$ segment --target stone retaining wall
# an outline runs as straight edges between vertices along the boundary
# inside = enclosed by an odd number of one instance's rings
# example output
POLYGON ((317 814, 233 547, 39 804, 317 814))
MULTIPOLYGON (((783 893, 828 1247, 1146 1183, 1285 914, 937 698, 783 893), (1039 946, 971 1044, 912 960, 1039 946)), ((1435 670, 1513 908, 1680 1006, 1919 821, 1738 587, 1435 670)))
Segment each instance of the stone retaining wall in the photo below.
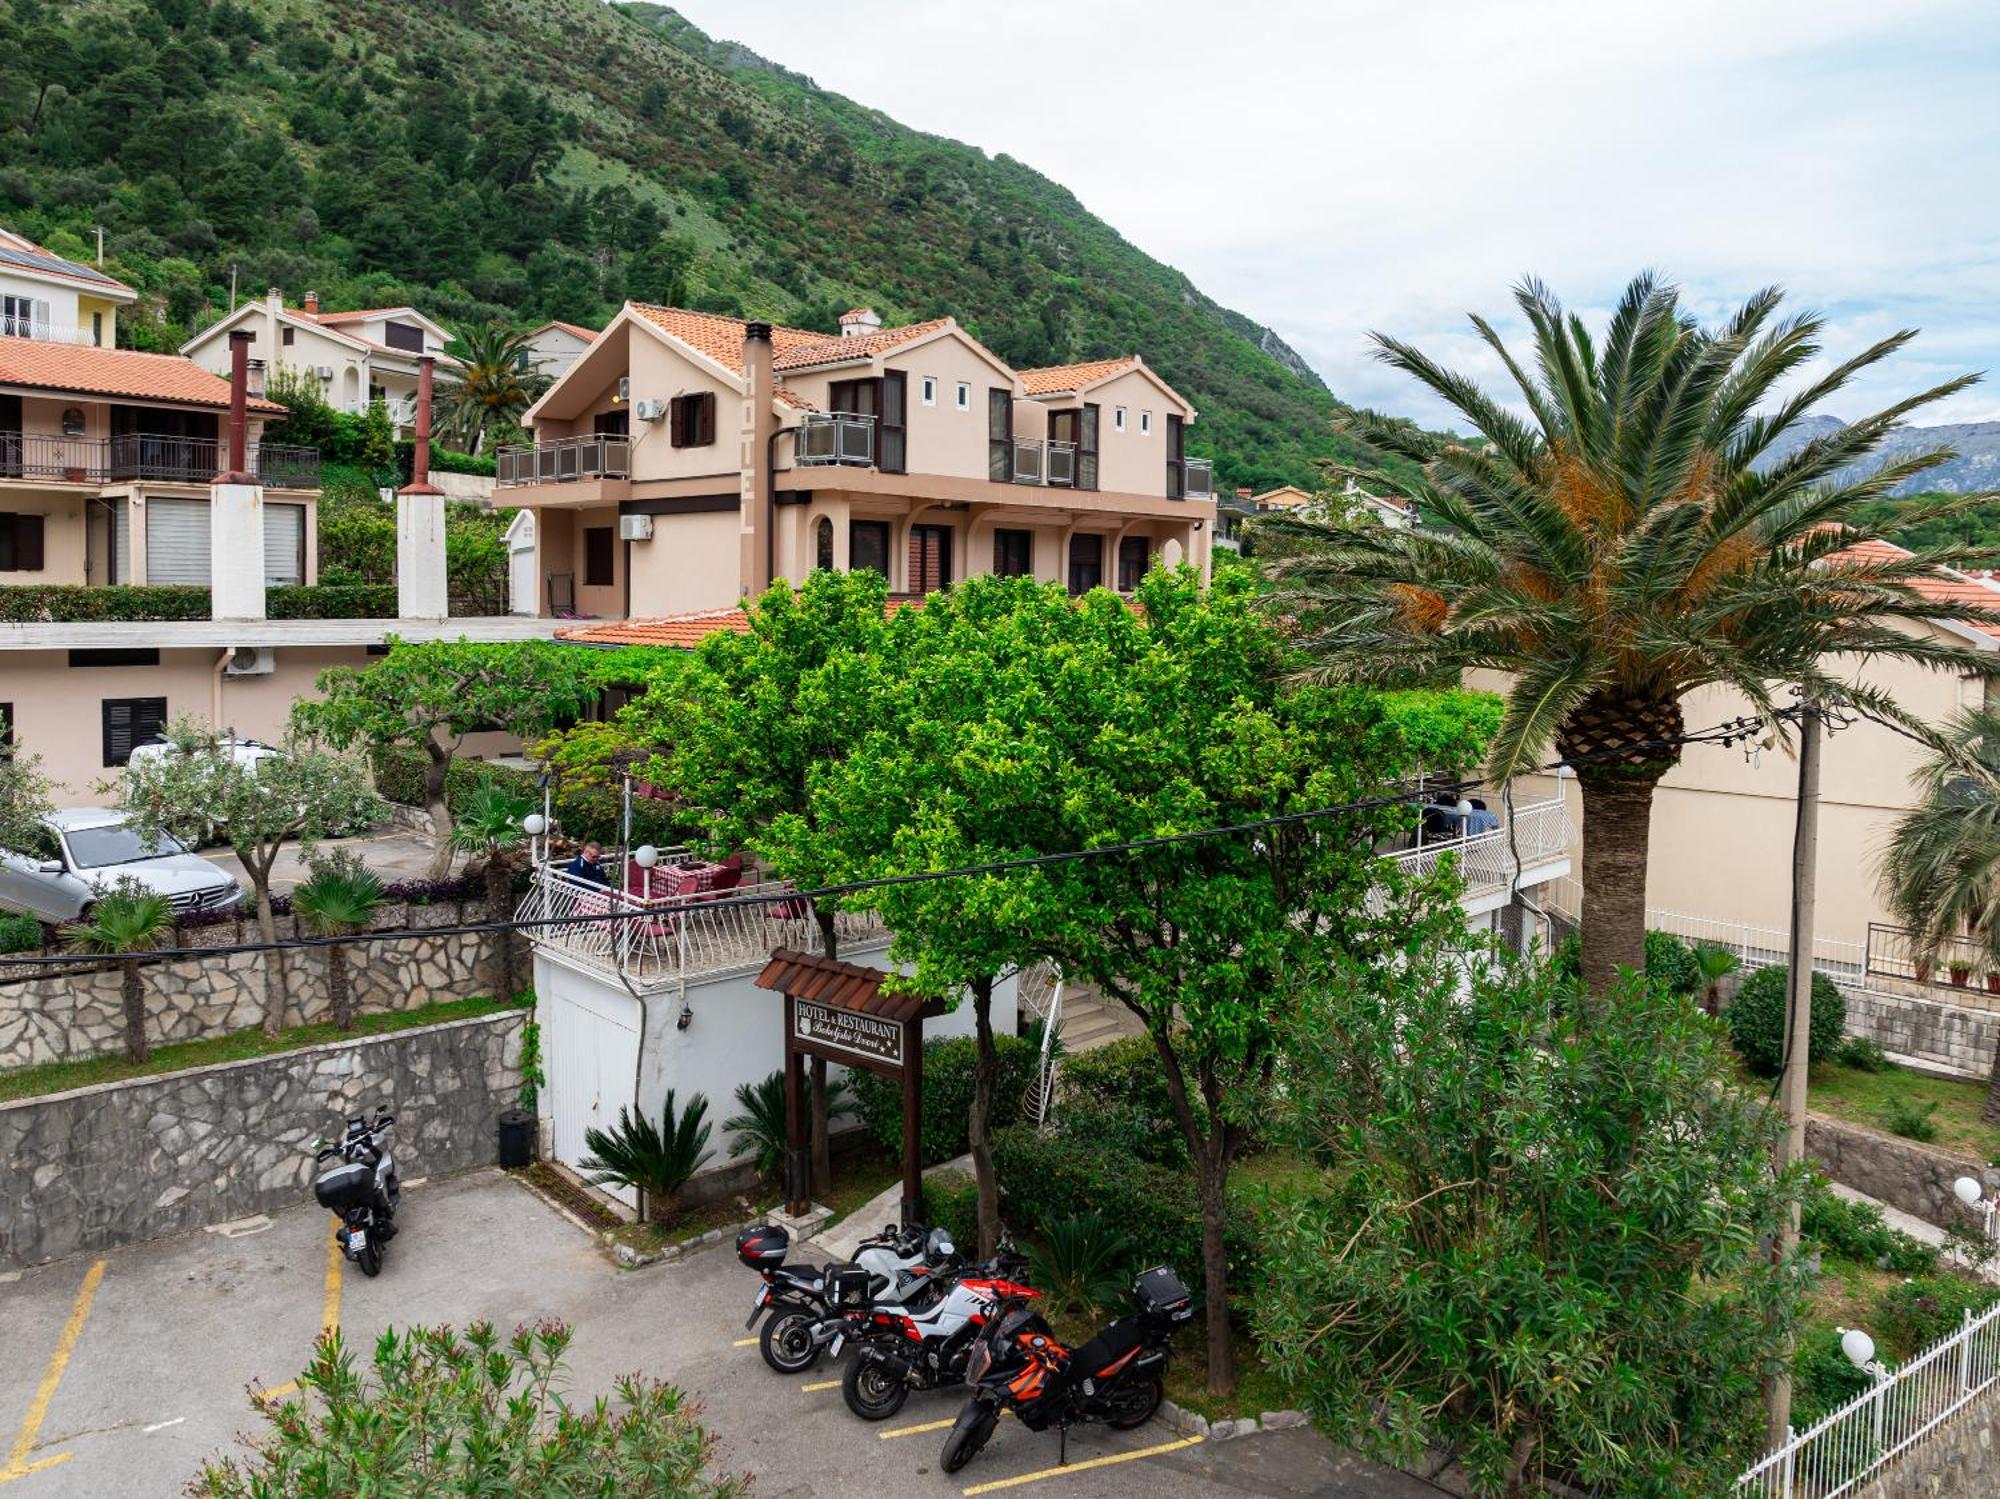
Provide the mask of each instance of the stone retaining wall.
POLYGON ((1981 1180, 1989 1197, 2000 1188, 2000 1169, 1862 1126, 1814 1114, 1807 1117, 1806 1152, 1829 1178, 1942 1228, 1962 1220, 1963 1215, 1951 1187, 1958 1177, 1969 1175, 1981 1180))
POLYGON ((1941 1070, 1982 1077, 1989 1073, 2000 1036, 2000 1013, 1880 990, 1841 985, 1847 1003, 1846 1026, 1848 1034, 1871 1039, 1888 1051, 1941 1070))
POLYGON ((396 1116, 391 1148, 405 1179, 451 1172, 497 1161, 496 1115, 514 1102, 519 1085, 519 1039, 529 1011, 521 1010, 0 1104, 0 1270, 203 1227, 310 1201, 314 1137, 336 1133, 343 1118, 382 1106, 396 1116))
POLYGON ((2000 1492, 2000 1389, 1992 1389, 1853 1490, 1858 1499, 1947 1499, 1947 1495, 1968 1498, 2000 1492))
MULTIPOLYGON (((143 965, 149 1040, 154 1045, 197 1040, 258 1026, 264 1018, 266 964, 282 960, 288 995, 284 1024, 317 1023, 330 1015, 327 975, 331 949, 313 946, 284 952, 229 953, 151 962, 143 965)), ((29 970, 34 977, 0 977, 0 1071, 123 1051, 122 976, 117 966, 29 970)), ((349 983, 359 1013, 398 1011, 493 992, 492 934, 457 934, 362 943, 346 947, 349 983)), ((412 908, 413 926, 457 925, 456 905, 412 908)), ((230 932, 233 924, 190 932, 230 932)))

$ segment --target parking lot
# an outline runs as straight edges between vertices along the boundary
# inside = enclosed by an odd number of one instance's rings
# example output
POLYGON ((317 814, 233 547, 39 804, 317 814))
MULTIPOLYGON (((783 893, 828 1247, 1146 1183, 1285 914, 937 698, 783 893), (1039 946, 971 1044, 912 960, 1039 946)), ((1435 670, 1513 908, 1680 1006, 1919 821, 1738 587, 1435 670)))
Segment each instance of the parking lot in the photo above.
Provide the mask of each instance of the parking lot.
POLYGON ((1230 1494, 1432 1496, 1429 1485, 1358 1462, 1306 1430, 1266 1434, 1227 1444, 1192 1442, 1159 1424, 1125 1435, 1091 1427, 1072 1434, 1069 1468, 1056 1468, 1056 1438, 1006 1426, 970 1468, 947 1479, 934 1467, 939 1444, 961 1401, 952 1391, 914 1395, 900 1416, 876 1428, 847 1412, 829 1366, 792 1380, 773 1374, 742 1339, 754 1279, 723 1245, 673 1264, 622 1272, 607 1264, 581 1230, 499 1172, 480 1172, 407 1191, 398 1236, 381 1277, 369 1281, 330 1252, 329 1219, 309 1205, 224 1233, 206 1232, 29 1270, 0 1283, 0 1440, 8 1443, 0 1470, 5 1499, 178 1494, 206 1459, 257 1427, 248 1391, 289 1388, 323 1322, 335 1322, 363 1356, 384 1326, 489 1320, 504 1328, 552 1315, 575 1325, 569 1393, 581 1397, 609 1391, 616 1375, 636 1370, 675 1382, 702 1400, 728 1470, 751 1473, 760 1496, 862 1494, 892 1482, 945 1496, 1018 1488, 1112 1496, 1230 1494))

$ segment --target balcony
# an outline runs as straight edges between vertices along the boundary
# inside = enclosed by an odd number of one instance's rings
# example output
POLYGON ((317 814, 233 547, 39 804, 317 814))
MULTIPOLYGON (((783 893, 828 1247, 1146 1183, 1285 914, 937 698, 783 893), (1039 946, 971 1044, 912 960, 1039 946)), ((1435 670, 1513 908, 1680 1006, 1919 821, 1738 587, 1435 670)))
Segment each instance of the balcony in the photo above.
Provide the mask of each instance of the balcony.
MULTIPOLYGON (((820 927, 787 881, 704 888, 703 870, 712 870, 685 848, 661 849, 658 865, 647 874, 621 856, 606 855, 602 866, 614 875, 625 870, 624 889, 578 879, 552 859, 537 866, 517 914, 524 921, 555 923, 529 927, 526 933, 537 949, 646 993, 682 991, 691 983, 759 968, 776 946, 815 954, 821 947, 820 927), (737 903, 742 897, 764 897, 758 901, 737 903)), ((873 913, 840 913, 835 927, 842 946, 886 939, 886 929, 873 913)))
POLYGON ((497 485, 505 487, 602 479, 629 479, 631 438, 623 435, 592 434, 525 446, 501 447, 497 454, 497 485))
POLYGON ((0 314, 0 337, 17 337, 39 341, 91 346, 102 346, 102 340, 95 329, 56 323, 46 319, 15 313, 0 314))
POLYGON ((1075 487, 1077 479, 1077 444, 1069 442, 1016 437, 1012 441, 1012 482, 1019 484, 1044 485, 1054 487, 1075 487))
MULTIPOLYGON (((29 479, 93 485, 139 481, 153 481, 204 485, 212 482, 227 462, 226 446, 213 439, 134 434, 98 439, 36 433, 0 432, 0 479, 29 479)), ((296 489, 318 488, 320 456, 316 448, 252 443, 247 456, 251 470, 266 486, 296 489)))
POLYGON ((798 426, 794 462, 801 467, 840 465, 871 466, 875 463, 876 444, 875 417, 864 414, 834 412, 804 414, 798 426))
POLYGON ((1208 499, 1213 497, 1212 460, 1188 459, 1177 461, 1170 459, 1166 466, 1167 497, 1171 499, 1208 499))
POLYGON ((1514 808, 1511 822, 1462 835, 1425 839, 1420 832, 1418 845, 1385 855, 1414 879, 1429 879, 1448 858, 1463 882, 1461 901, 1472 915, 1504 905, 1516 889, 1530 888, 1568 875, 1573 834, 1561 797, 1514 808))

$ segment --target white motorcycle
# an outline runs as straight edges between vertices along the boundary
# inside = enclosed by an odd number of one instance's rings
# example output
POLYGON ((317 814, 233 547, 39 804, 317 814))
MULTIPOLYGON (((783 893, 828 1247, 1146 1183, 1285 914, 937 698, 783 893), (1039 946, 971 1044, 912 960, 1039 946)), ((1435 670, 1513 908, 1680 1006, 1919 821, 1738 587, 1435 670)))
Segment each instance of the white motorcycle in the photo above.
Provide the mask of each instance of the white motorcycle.
POLYGON ((956 1262, 956 1250, 947 1231, 915 1225, 887 1225, 882 1233, 861 1242, 853 1264, 821 1268, 784 1263, 791 1243, 785 1228, 761 1223, 738 1233, 738 1257, 762 1277, 746 1327, 770 1309, 760 1340, 761 1355, 774 1371, 793 1375, 812 1367, 835 1338, 842 1301, 854 1307, 876 1303, 899 1306, 920 1300, 956 1262))
POLYGON ((378 1276, 386 1244, 396 1233, 394 1217, 401 1195, 393 1158, 383 1142, 394 1118, 380 1110, 372 1122, 357 1118, 347 1119, 344 1136, 337 1143, 319 1142, 315 1163, 338 1157, 341 1163, 320 1173, 313 1184, 316 1201, 341 1220, 335 1235, 345 1258, 357 1264, 366 1277, 378 1276))

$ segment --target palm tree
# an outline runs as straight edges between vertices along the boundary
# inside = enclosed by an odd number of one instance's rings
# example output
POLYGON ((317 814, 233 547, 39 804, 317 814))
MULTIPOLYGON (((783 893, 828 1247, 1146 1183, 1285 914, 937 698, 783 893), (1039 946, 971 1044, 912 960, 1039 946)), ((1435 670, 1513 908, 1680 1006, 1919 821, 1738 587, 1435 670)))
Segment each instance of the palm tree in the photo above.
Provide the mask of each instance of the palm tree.
MULTIPOLYGON (((1910 582, 1945 565, 1985 565, 2000 553, 1955 545, 1877 556, 1852 546, 1884 536, 1862 507, 1951 456, 1944 450, 1892 457, 1861 478, 1855 470, 1911 412, 1965 388, 1972 375, 1949 381, 1833 431, 1803 439, 1799 423, 1817 405, 1915 336, 1899 331, 1780 396, 1777 389, 1818 354, 1819 317, 1778 317, 1779 290, 1759 291, 1723 326, 1705 330, 1682 311, 1675 288, 1644 274, 1626 289, 1600 343, 1536 281, 1515 293, 1535 339, 1532 373, 1482 317, 1472 323, 1516 383, 1525 418, 1404 342, 1376 334, 1377 355, 1454 408, 1479 436, 1471 441, 1360 412, 1347 423, 1351 435, 1419 470, 1404 490, 1440 528, 1361 527, 1292 514, 1256 523, 1286 543, 1272 564, 1274 608, 1294 623, 1316 679, 1364 682, 1452 681, 1478 668, 1509 676, 1505 713, 1488 751, 1486 773, 1497 784, 1539 767, 1551 745, 1577 768, 1585 811, 1582 978, 1588 994, 1606 993, 1620 967, 1642 970, 1648 833, 1655 786, 1681 755, 1684 694, 1708 684, 1730 688, 1766 717, 1779 711, 1786 684, 1846 702, 1924 733, 1882 690, 1834 677, 1828 658, 1898 657, 1932 667, 1977 671, 1974 652, 1943 643, 1913 621, 2000 621, 1991 610, 1920 596, 1910 582)), ((1897 527, 1955 513, 1982 496, 1902 504, 1897 527)))
POLYGON ((1694 949, 1698 986, 1703 1008, 1711 1015, 1719 1015, 1721 1011, 1721 987, 1723 980, 1742 967, 1737 954, 1729 948, 1713 943, 1703 943, 1694 949))
POLYGON ((130 885, 121 885, 97 898, 80 921, 64 929, 64 944, 74 952, 119 958, 121 971, 121 994, 127 1056, 134 1061, 145 1061, 149 1051, 145 1026, 144 987, 138 955, 164 945, 174 929, 173 907, 168 897, 130 885))
MULTIPOLYGON (((788 1126, 785 1104, 785 1083, 783 1071, 774 1071, 757 1083, 739 1084, 734 1093, 742 1112, 723 1121, 723 1128, 735 1136, 730 1151, 732 1160, 753 1154, 755 1170, 762 1176, 772 1176, 781 1165, 788 1147, 788 1126)), ((826 1084, 826 1110, 829 1117, 839 1112, 847 1089, 846 1081, 835 1079, 826 1084)), ((811 1113, 812 1087, 810 1075, 806 1082, 809 1117, 811 1113)))
MULTIPOLYGON (((1883 862, 1884 886, 1890 908, 1910 932, 1914 951, 1925 970, 1948 958, 1962 961, 1968 945, 1983 950, 1987 967, 2000 971, 2000 708, 1986 707, 1964 710, 1945 725, 1943 746, 1932 753, 1915 774, 1920 800, 1895 824, 1883 862)), ((2000 1046, 1995 1049, 1982 1118, 2000 1123, 2000 1046)))
MULTIPOLYGON (((513 868, 510 856, 521 847, 526 837, 522 824, 534 807, 531 798, 488 780, 477 785, 454 820, 449 839, 452 849, 484 856, 483 872, 488 896, 488 922, 507 924, 513 915, 513 868)), ((505 929, 496 933, 497 978, 496 997, 509 999, 518 991, 515 933, 505 929)))
MULTIPOLYGON (((338 853, 312 863, 310 877, 292 892, 292 906, 295 916, 315 936, 340 938, 365 929, 385 900, 382 881, 353 854, 338 853)), ((335 942, 327 947, 329 1008, 336 1027, 347 1030, 355 1024, 345 942, 335 942)))
POLYGON ((435 393, 438 435, 468 452, 478 453, 487 438, 502 436, 518 428, 521 417, 552 381, 550 376, 537 370, 529 335, 495 323, 464 328, 446 349, 458 362, 458 368, 441 373, 435 393))
POLYGON ((648 1221, 670 1224, 678 1214, 680 1190, 712 1155, 706 1148, 712 1127, 706 1122, 707 1100, 703 1094, 694 1093, 685 1111, 677 1111, 675 1090, 669 1089, 665 1094, 660 1125, 621 1106, 618 1124, 614 1130, 586 1129, 585 1144, 590 1153, 580 1164, 589 1183, 634 1187, 641 1195, 641 1216, 648 1221))

